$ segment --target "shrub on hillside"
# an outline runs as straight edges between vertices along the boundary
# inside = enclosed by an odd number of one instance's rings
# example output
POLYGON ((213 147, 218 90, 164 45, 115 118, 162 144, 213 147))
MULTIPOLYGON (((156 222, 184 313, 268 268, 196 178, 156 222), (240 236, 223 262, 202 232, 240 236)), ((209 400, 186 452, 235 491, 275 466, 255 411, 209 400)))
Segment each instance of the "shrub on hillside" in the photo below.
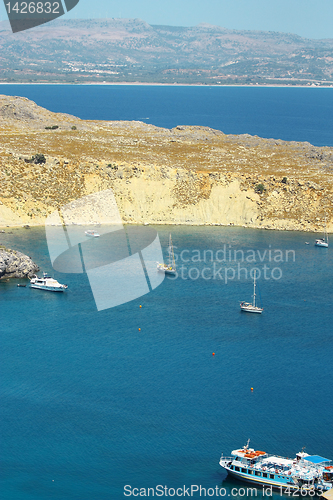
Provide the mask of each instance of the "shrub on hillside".
POLYGON ((261 183, 257 184, 255 188, 255 192, 261 194, 266 190, 265 186, 261 183))

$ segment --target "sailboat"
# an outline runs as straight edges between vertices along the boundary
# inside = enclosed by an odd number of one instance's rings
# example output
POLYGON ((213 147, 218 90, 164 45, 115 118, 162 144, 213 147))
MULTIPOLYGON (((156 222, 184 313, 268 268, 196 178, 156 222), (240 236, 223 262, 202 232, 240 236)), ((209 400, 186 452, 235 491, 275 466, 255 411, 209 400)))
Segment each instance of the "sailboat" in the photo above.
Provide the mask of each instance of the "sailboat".
POLYGON ((172 240, 171 235, 170 233, 169 238, 169 261, 168 265, 163 263, 157 263, 157 270, 165 273, 166 274, 175 275, 176 273, 176 267, 174 255, 172 240))
POLYGON ((326 225, 326 217, 325 220, 325 224, 324 237, 315 241, 315 246, 326 247, 327 249, 328 245, 328 235, 326 225))
POLYGON ((263 312, 263 308, 256 306, 256 291, 255 293, 256 287, 256 271, 255 269, 254 278, 254 286, 253 301, 252 305, 251 303, 243 302, 240 303, 240 307, 242 311, 253 313, 257 313, 261 314, 263 312))

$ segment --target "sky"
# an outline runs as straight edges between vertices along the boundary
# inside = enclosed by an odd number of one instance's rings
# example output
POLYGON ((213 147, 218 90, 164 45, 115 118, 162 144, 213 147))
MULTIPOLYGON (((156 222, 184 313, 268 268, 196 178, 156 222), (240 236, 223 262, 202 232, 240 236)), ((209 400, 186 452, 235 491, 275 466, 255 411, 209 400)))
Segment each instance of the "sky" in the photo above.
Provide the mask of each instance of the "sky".
MULTIPOLYGON (((200 23, 208 23, 230 29, 274 31, 296 34, 308 38, 333 38, 333 0, 119 0, 80 0, 77 6, 67 14, 65 18, 139 18, 150 24, 181 26, 194 26, 200 23)), ((0 5, 0 16, 2 20, 7 19, 4 3, 0 5)))

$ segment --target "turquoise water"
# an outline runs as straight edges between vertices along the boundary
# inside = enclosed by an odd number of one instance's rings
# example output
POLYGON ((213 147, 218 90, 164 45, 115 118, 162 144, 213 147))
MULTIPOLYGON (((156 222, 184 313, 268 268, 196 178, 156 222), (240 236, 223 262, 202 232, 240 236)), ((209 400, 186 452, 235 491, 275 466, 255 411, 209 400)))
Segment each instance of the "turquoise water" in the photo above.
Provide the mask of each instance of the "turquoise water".
POLYGON ((220 455, 243 445, 250 437, 252 447, 291 457, 305 445, 307 452, 332 458, 332 299, 333 261, 331 249, 314 248, 315 234, 257 230, 229 227, 174 227, 156 226, 165 252, 171 230, 178 260, 186 269, 186 279, 167 279, 151 293, 119 307, 97 312, 86 275, 54 273, 50 264, 43 228, 12 229, 1 235, 1 243, 27 253, 46 271, 51 272, 61 282, 70 285, 66 294, 55 294, 16 286, 17 281, 0 283, 1 362, 0 367, 1 399, 1 500, 111 500, 124 498, 124 486, 151 488, 161 485, 173 488, 198 484, 206 488, 225 487, 227 492, 245 485, 226 478, 218 463, 220 455), (259 279, 259 290, 264 310, 262 316, 239 313, 239 300, 251 300, 252 280, 243 273, 238 280, 213 279, 211 271, 214 263, 222 269, 236 267, 239 261, 218 262, 215 254, 225 246, 229 250, 257 251, 256 263, 242 262, 243 267, 276 267, 275 279, 259 279), (206 262, 185 261, 188 257, 203 256, 205 250, 212 250, 214 262, 206 255, 206 262), (269 249, 274 256, 279 248, 282 262, 269 261, 269 249))
POLYGON ((307 141, 316 146, 333 146, 333 88, 281 88, 190 86, 77 85, 0 85, 0 94, 25 96, 51 111, 73 114, 83 119, 104 120, 137 120, 163 127, 170 128, 180 125, 197 125, 208 126, 222 131, 227 134, 241 134, 246 133, 262 137, 294 141, 307 141))
MULTIPOLYGON (((171 488, 196 485, 206 488, 225 487, 229 497, 232 488, 245 485, 226 478, 218 463, 221 453, 228 454, 251 438, 252 447, 291 457, 305 445, 307 452, 332 458, 332 283, 332 250, 313 247, 315 234, 214 227, 157 227, 165 253, 170 229, 178 258, 177 265, 186 279, 167 279, 150 294, 118 307, 97 312, 87 277, 83 275, 57 273, 52 270, 43 228, 5 230, 0 243, 29 254, 42 268, 70 287, 64 295, 16 287, 17 282, 0 282, 0 321, 1 329, 0 382, 1 386, 0 419, 1 500, 116 500, 124 498, 124 486, 151 488, 161 485, 171 488), (265 312, 260 316, 239 313, 239 301, 252 299, 252 279, 245 273, 255 266, 261 272, 258 293, 265 312), (238 251, 236 260, 220 262, 224 248, 238 251), (256 262, 245 261, 251 250, 255 252, 256 262), (282 261, 273 261, 281 249, 282 261), (238 280, 238 263, 242 269, 238 280)), ((54 111, 68 112, 86 119, 118 119, 139 120, 169 128, 181 124, 205 125, 231 133, 248 133, 288 140, 307 141, 315 145, 333 145, 333 89, 105 86, 0 85, 0 93, 25 96, 54 111)))

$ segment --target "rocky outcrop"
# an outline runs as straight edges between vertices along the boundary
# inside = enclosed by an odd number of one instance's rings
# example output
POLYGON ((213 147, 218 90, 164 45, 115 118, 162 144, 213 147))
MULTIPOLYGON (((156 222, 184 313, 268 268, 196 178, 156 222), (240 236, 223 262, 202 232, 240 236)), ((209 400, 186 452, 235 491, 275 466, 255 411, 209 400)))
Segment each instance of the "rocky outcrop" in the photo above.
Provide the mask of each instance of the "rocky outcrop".
POLYGON ((11 278, 31 278, 39 271, 39 267, 31 260, 31 258, 20 252, 10 249, 4 248, 0 248, 0 279, 11 278))
MULTIPOLYGON (((171 130, 160 128, 140 122, 114 122, 86 121, 66 115, 51 113, 24 98, 0 96, 1 133, 0 138, 0 160, 1 178, 0 201, 0 226, 28 225, 43 225, 48 215, 66 205, 87 195, 112 188, 123 223, 234 225, 258 228, 311 231, 322 232, 326 218, 328 232, 333 232, 333 147, 315 147, 308 143, 289 142, 246 135, 229 135, 206 127, 178 126, 171 130), (45 158, 42 163, 30 162, 36 156, 45 158)), ((91 222, 100 222, 91 206, 91 222)))

